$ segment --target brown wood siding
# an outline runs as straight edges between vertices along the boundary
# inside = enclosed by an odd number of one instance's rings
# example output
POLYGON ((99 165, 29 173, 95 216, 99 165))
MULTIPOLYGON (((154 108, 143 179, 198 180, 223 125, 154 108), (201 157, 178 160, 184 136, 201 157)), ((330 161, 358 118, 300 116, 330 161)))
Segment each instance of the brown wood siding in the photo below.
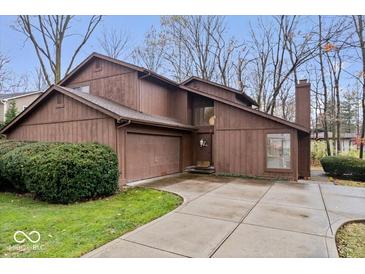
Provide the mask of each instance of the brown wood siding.
POLYGON ((140 79, 140 99, 141 105, 140 111, 150 114, 172 118, 178 120, 179 122, 186 123, 187 121, 187 93, 186 91, 169 88, 151 81, 140 79))
POLYGON ((95 65, 96 60, 92 61, 79 72, 74 75, 71 79, 64 83, 64 86, 72 88, 82 86, 89 85, 90 89, 90 94, 106 98, 136 110, 140 109, 139 83, 138 74, 136 71, 124 67, 104 60, 100 60, 101 69, 96 70, 95 65))
POLYGON ((99 112, 89 107, 82 104, 71 98, 64 96, 64 108, 58 108, 55 94, 53 94, 36 109, 32 113, 32 115, 27 117, 16 127, 6 135, 9 139, 41 141, 80 142, 96 142, 107 145, 116 150, 116 136, 115 123, 114 119, 110 118, 99 112))
POLYGON ((187 86, 193 88, 211 95, 217 96, 217 97, 228 100, 232 102, 241 104, 246 105, 242 101, 237 99, 234 92, 230 91, 202 82, 194 80, 187 84, 187 86))
POLYGON ((216 121, 213 138, 214 150, 213 159, 217 173, 226 173, 253 176, 272 177, 293 179, 297 179, 297 151, 298 147, 297 140, 297 131, 275 122, 257 116, 230 106, 215 101, 215 109, 216 121), (266 133, 291 133, 291 171, 280 171, 276 172, 266 170, 266 133))

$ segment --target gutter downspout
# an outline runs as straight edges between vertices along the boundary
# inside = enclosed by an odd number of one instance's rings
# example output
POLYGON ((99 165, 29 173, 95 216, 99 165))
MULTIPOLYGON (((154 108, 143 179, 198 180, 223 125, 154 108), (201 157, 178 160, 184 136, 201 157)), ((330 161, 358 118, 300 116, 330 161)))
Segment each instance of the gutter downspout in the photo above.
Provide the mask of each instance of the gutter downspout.
POLYGON ((122 189, 123 185, 127 184, 126 183, 125 170, 126 170, 125 165, 125 148, 124 150, 124 154, 122 155, 121 156, 120 141, 119 129, 128 126, 130 123, 131 125, 131 120, 124 120, 121 118, 117 120, 117 123, 121 123, 116 127, 116 146, 117 156, 119 164, 120 173, 121 173, 119 177, 119 188, 122 189), (123 160, 122 162, 122 158, 123 156, 123 160))
POLYGON ((119 119, 118 118, 117 123, 120 123, 117 127, 117 129, 119 129, 123 127, 128 126, 130 123, 131 125, 131 120, 124 120, 124 122, 125 123, 121 123, 121 121, 123 121, 123 119, 119 119))

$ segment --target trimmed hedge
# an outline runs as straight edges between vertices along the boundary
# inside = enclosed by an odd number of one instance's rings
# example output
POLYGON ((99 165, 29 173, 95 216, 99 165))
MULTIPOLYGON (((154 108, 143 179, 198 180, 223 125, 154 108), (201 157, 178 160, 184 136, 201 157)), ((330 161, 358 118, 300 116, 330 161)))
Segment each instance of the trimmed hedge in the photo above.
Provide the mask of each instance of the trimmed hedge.
POLYGON ((11 187, 12 185, 5 175, 6 172, 5 163, 2 159, 7 153, 18 147, 24 146, 25 145, 29 143, 25 142, 9 140, 0 140, 0 189, 5 188, 11 187))
POLYGON ((6 154, 2 159, 5 164, 5 175, 7 179, 11 179, 13 185, 18 189, 25 189, 30 192, 35 194, 35 197, 49 202, 66 204, 113 194, 118 190, 118 180, 119 176, 117 155, 107 146, 96 144, 43 143, 35 143, 19 147, 6 154))
POLYGON ((365 160, 360 159, 351 157, 339 156, 328 156, 321 159, 321 164, 325 172, 330 175, 334 177, 346 178, 356 180, 365 181, 365 160))

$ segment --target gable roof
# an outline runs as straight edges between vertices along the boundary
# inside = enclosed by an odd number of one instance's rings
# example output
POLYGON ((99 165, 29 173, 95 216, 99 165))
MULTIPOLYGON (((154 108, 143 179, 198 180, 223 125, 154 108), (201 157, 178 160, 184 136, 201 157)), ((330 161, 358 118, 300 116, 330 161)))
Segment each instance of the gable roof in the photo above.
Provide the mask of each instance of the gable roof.
POLYGON ((190 83, 194 81, 196 81, 208 84, 225 90, 231 92, 235 93, 237 95, 242 97, 242 99, 247 101, 252 105, 258 106, 257 102, 245 93, 244 92, 231 87, 227 86, 211 81, 199 77, 193 76, 189 78, 181 83, 180 86, 186 86, 190 83))
POLYGON ((52 85, 46 92, 39 97, 27 108, 17 116, 7 125, 0 131, 0 133, 5 134, 8 130, 14 126, 29 113, 39 104, 54 91, 57 91, 78 101, 107 115, 115 119, 119 122, 125 120, 129 120, 135 123, 140 124, 157 125, 162 127, 192 130, 196 128, 195 127, 181 123, 169 118, 153 115, 151 115, 137 111, 104 98, 68 88, 55 85, 52 85))
POLYGON ((207 97, 216 101, 229 105, 259 116, 276 122, 301 131, 304 132, 309 133, 311 129, 308 129, 300 125, 283 119, 269 114, 249 107, 229 101, 229 100, 218 97, 214 95, 207 94, 196 89, 188 87, 189 86, 181 86, 180 88, 185 89, 183 90, 189 91, 196 94, 207 97))
POLYGON ((217 83, 200 78, 195 76, 191 77, 180 84, 176 83, 176 82, 145 68, 112 58, 105 55, 94 52, 90 55, 73 70, 61 80, 60 85, 64 83, 82 67, 94 58, 98 58, 117 64, 121 65, 137 71, 144 74, 143 78, 144 77, 152 77, 161 81, 168 84, 176 87, 205 97, 210 98, 223 103, 236 107, 249 112, 256 115, 260 116, 296 129, 305 132, 309 134, 310 130, 300 125, 280 118, 255 109, 238 104, 226 99, 221 98, 187 86, 188 83, 194 80, 200 81, 212 85, 228 90, 235 93, 239 96, 244 96, 245 99, 250 101, 254 105, 258 105, 253 99, 244 93, 240 91, 233 88, 221 85, 217 83))
POLYGON ((40 93, 42 93, 42 91, 35 91, 31 92, 26 92, 8 93, 0 93, 0 99, 1 101, 5 101, 22 97, 33 95, 40 93))
POLYGON ((96 58, 98 58, 115 64, 123 66, 141 73, 146 77, 151 77, 161 81, 167 84, 175 86, 179 86, 176 82, 156 73, 150 70, 130 63, 113 58, 110 57, 99 53, 94 52, 91 54, 68 74, 60 81, 58 85, 62 85, 74 75, 80 68, 84 66, 92 60, 96 58))

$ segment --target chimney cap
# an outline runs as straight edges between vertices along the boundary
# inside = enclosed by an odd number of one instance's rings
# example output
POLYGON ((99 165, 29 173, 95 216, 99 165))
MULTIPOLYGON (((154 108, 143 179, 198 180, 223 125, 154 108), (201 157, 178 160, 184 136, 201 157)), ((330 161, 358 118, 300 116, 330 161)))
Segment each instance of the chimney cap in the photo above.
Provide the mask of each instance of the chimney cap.
POLYGON ((300 81, 299 79, 299 84, 303 84, 308 83, 308 80, 306 79, 301 79, 300 81))

